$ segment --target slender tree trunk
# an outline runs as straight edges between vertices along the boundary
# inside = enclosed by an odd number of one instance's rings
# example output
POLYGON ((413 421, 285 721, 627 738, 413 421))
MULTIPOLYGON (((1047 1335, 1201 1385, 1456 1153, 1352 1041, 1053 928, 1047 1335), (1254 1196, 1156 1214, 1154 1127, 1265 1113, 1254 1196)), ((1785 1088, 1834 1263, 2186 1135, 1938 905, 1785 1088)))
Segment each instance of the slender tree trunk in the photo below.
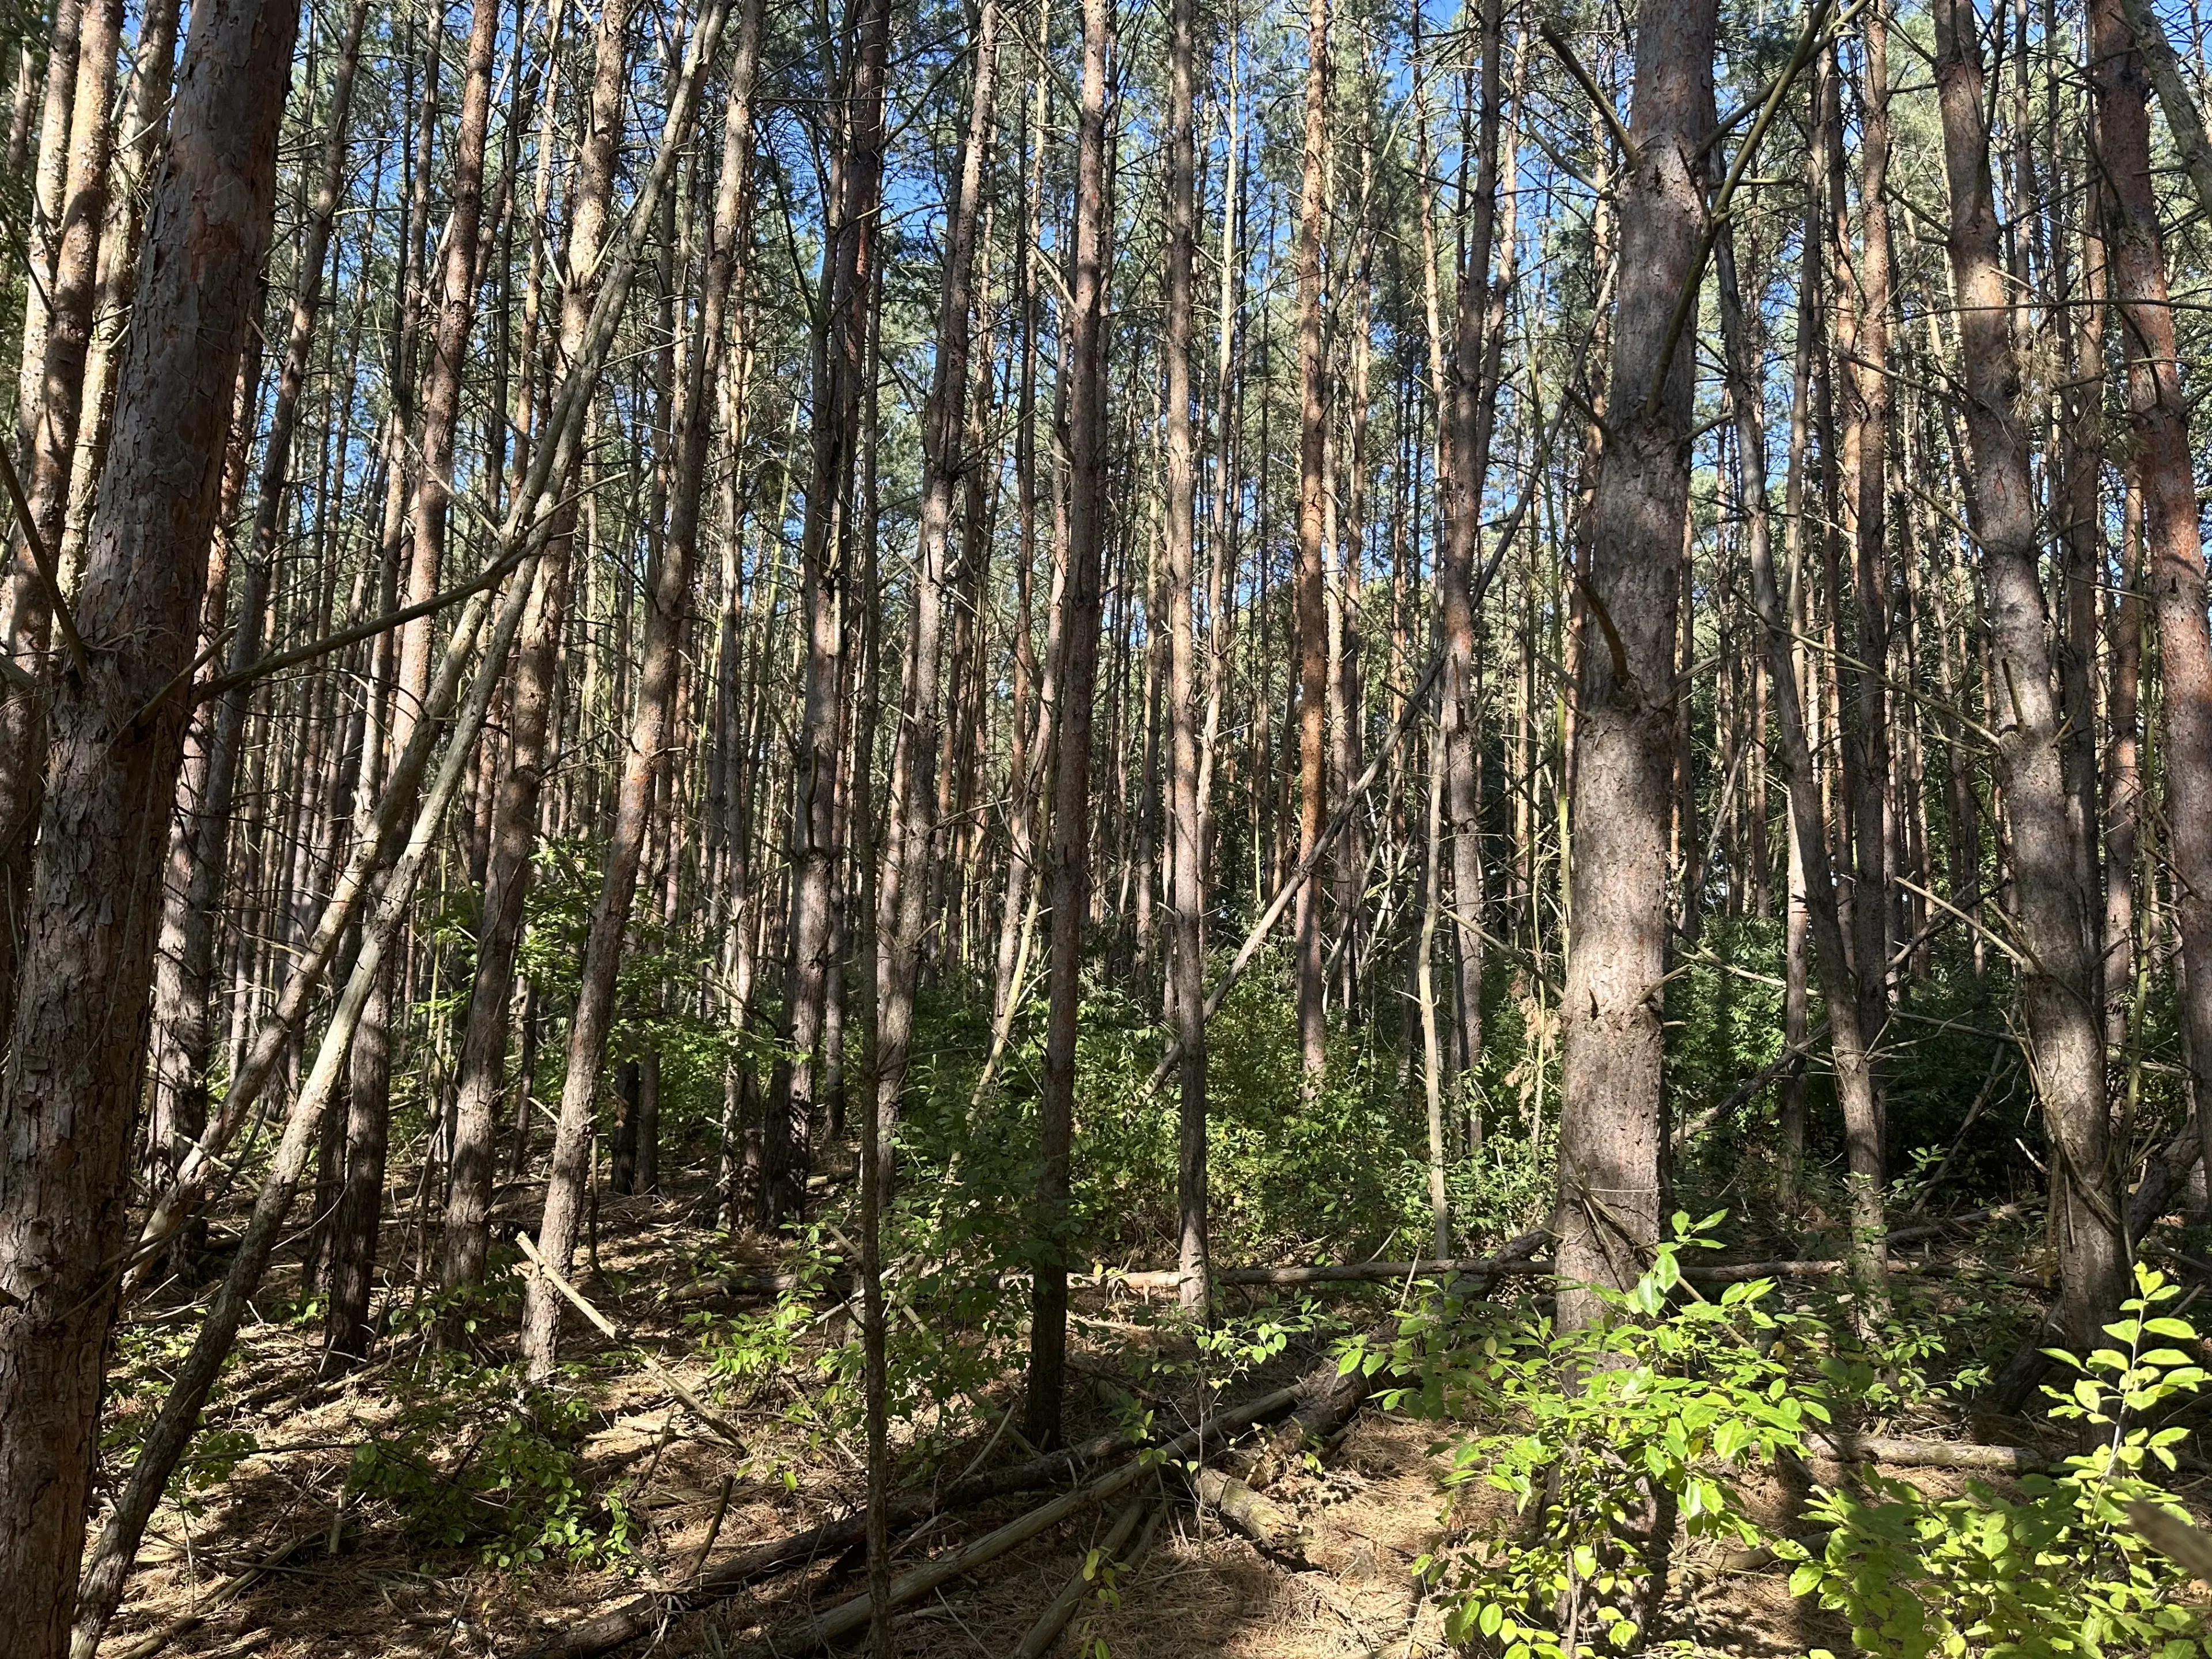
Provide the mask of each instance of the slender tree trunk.
POLYGON ((1559 1319, 1571 1328, 1595 1317, 1602 1304, 1575 1285, 1631 1285, 1658 1238, 1666 1186, 1662 990, 1667 945, 1667 849, 1673 767, 1673 672, 1681 542, 1686 510, 1694 349, 1669 326, 1683 292, 1698 281, 1704 217, 1703 155, 1713 127, 1715 0, 1647 0, 1638 11, 1631 133, 1640 152, 1622 183, 1620 274, 1610 382, 1612 401, 1593 499, 1588 565, 1580 583, 1595 629, 1582 654, 1573 789, 1572 939, 1561 1012, 1563 1066, 1560 1131, 1559 1319))
POLYGON ((1164 365, 1166 381, 1164 536, 1169 632, 1170 921, 1168 960, 1169 1012, 1179 1051, 1178 1181, 1180 1300, 1183 1309, 1203 1319, 1211 1306, 1207 1202, 1207 1089, 1201 925, 1207 889, 1199 798, 1194 620, 1195 445, 1192 417, 1191 355, 1197 208, 1194 123, 1195 0, 1171 0, 1170 33, 1164 365))
POLYGON ((1105 313, 1108 300, 1106 88, 1111 10, 1109 0, 1083 0, 1083 49, 1070 294, 1066 556, 1048 874, 1051 912, 1048 1006, 1040 1103, 1039 1252, 1036 1266, 1025 1423, 1030 1443, 1046 1448, 1060 1441, 1066 1366, 1067 1244, 1077 1042, 1084 938, 1090 900, 1091 754, 1101 609, 1100 581, 1108 516, 1105 313))
MULTIPOLYGON (((229 855, 232 818, 250 692, 241 684, 222 694, 206 725, 204 780, 181 844, 173 848, 155 988, 152 1103, 154 1164, 165 1186, 204 1127, 209 1068, 216 1035, 210 1017, 221 893, 229 855)), ((284 492, 320 306, 321 288, 343 171, 353 86, 368 0, 354 0, 333 69, 332 98, 300 263, 286 347, 263 448, 251 547, 225 668, 234 674, 258 658, 284 492)))
MULTIPOLYGON (((1294 597, 1297 658, 1298 858, 1306 861, 1318 840, 1326 813, 1325 727, 1328 683, 1322 549, 1328 480, 1329 385, 1322 309, 1326 127, 1330 92, 1329 0, 1309 0, 1304 152, 1297 249, 1301 413, 1297 557, 1294 597)), ((1297 897, 1294 926, 1301 1060, 1310 1088, 1317 1084, 1326 1066, 1322 930, 1322 882, 1318 870, 1302 884, 1297 897)))
MULTIPOLYGON (((1755 603, 1766 637, 1779 762, 1784 770, 1796 868, 1802 870, 1806 917, 1817 955, 1838 1097, 1844 1123, 1852 1236, 1849 1248, 1857 1297, 1852 1313, 1863 1334, 1878 1334, 1888 1321, 1881 1118, 1863 1018, 1866 1005, 1846 947, 1796 676, 1794 634, 1772 558, 1766 515, 1765 434, 1760 399, 1763 378, 1759 347, 1747 325, 1735 267, 1732 229, 1724 223, 1717 239, 1717 271, 1735 423, 1739 502, 1755 603)), ((1857 974, 1881 973, 1881 963, 1861 959, 1857 974)))
POLYGON ((2106 1097, 2086 904, 2077 880, 2080 860, 2064 789, 2047 616, 2039 575, 2035 496, 2018 405, 2021 375, 2011 335, 1990 180, 1983 64, 1972 0, 1937 0, 1936 70, 1951 201, 1948 246, 1959 319, 1970 465, 1966 481, 1970 520, 1983 551, 1994 685, 2002 689, 1996 716, 1999 769, 2010 831, 2013 901, 2034 1070, 2050 1142, 2064 1328, 2072 1343, 2092 1346, 2124 1291, 2125 1257, 2106 1097))
MULTIPOLYGON (((1851 843, 1856 854, 1852 904, 1860 1033, 1870 1060, 1887 1019, 1887 963, 1890 953, 1893 889, 1886 864, 1885 804, 1893 786, 1887 685, 1890 630, 1887 536, 1891 383, 1888 361, 1892 256, 1885 186, 1890 156, 1886 16, 1882 0, 1875 0, 1861 25, 1864 51, 1860 127, 1862 240, 1850 373, 1843 377, 1851 403, 1846 435, 1856 566, 1854 586, 1858 669, 1853 675, 1856 720, 1847 741, 1854 746, 1851 843)), ((1874 1072, 1873 1179, 1878 1205, 1882 1176, 1881 1091, 1879 1068, 1874 1072)), ((1869 1179, 1855 1145, 1853 1180, 1869 1179)), ((1844 205, 1839 198, 1831 209, 1843 222, 1844 205)))
POLYGON ((212 0, 194 11, 168 155, 155 188, 147 276, 126 339, 114 438, 74 610, 88 655, 85 671, 54 677, 40 844, 67 854, 41 859, 35 872, 0 1110, 17 1129, 0 1170, 0 1604, 15 1609, 11 1648, 28 1659, 57 1659, 72 1622, 105 1347, 117 1300, 114 1255, 123 1245, 131 1129, 142 1088, 167 804, 173 798, 187 707, 165 692, 191 659, 240 356, 271 231, 276 143, 298 15, 284 1, 212 0))
MULTIPOLYGON (((46 664, 55 620, 49 583, 68 578, 56 563, 67 517, 70 474, 79 428, 85 365, 94 323, 100 247, 113 137, 110 112, 123 12, 122 0, 98 0, 79 11, 64 2, 79 33, 66 46, 77 58, 52 264, 43 273, 33 258, 33 286, 46 282, 45 304, 27 301, 26 369, 18 420, 19 468, 30 512, 11 540, 7 629, 9 650, 47 681, 53 677, 46 664), (39 339, 39 370, 34 382, 29 371, 31 340, 39 339)), ((19 983, 15 957, 21 934, 11 919, 27 915, 41 791, 49 759, 50 685, 44 695, 14 695, 0 706, 0 915, 11 920, 0 929, 0 1030, 9 1021, 19 983)), ((82 675, 78 647, 70 647, 69 663, 82 675)), ((48 164, 42 141, 41 184, 48 164)), ((65 49, 58 27, 55 53, 65 49)), ((49 100, 57 88, 50 71, 49 100)))
MULTIPOLYGON (((419 460, 408 516, 404 603, 418 605, 437 592, 444 567, 463 376, 474 317, 483 201, 483 179, 501 0, 473 0, 451 173, 453 196, 428 368, 420 405, 419 460)), ((389 1131, 393 987, 387 982, 374 994, 355 1049, 343 1188, 332 1229, 332 1271, 325 1327, 325 1370, 362 1364, 374 1339, 370 1315, 389 1131)), ((418 723, 431 676, 435 617, 426 615, 407 623, 400 633, 396 698, 387 742, 402 749, 418 723)))
MULTIPOLYGON (((650 827, 650 809, 676 715, 678 680, 697 548, 713 409, 707 392, 714 381, 733 276, 750 137, 750 72, 733 79, 708 268, 690 351, 682 406, 677 420, 675 483, 657 568, 649 569, 639 690, 617 799, 615 821, 586 939, 578 997, 570 1024, 563 1085, 538 1247, 540 1258, 559 1273, 568 1273, 580 1227, 599 1085, 614 1019, 617 975, 650 827)), ((534 1273, 526 1282, 520 1341, 525 1366, 533 1380, 550 1376, 557 1361, 561 1297, 546 1279, 534 1273)), ((702 15, 690 51, 710 63, 726 12, 714 3, 702 15)), ((603 13, 601 27, 620 43, 628 19, 603 13)), ((599 60, 619 74, 622 52, 617 43, 599 60)))

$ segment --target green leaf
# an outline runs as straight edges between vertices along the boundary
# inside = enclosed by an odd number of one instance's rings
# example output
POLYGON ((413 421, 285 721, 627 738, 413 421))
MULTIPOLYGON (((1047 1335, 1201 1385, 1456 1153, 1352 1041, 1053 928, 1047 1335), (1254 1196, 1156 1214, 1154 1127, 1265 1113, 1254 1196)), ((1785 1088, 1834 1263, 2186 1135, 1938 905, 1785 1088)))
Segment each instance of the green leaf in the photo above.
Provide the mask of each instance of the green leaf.
POLYGON ((1800 1565, 1791 1573, 1789 1582, 1789 1592, 1793 1596, 1801 1597, 1810 1594, 1819 1587, 1823 1581, 1824 1571, 1819 1564, 1808 1562, 1800 1565))

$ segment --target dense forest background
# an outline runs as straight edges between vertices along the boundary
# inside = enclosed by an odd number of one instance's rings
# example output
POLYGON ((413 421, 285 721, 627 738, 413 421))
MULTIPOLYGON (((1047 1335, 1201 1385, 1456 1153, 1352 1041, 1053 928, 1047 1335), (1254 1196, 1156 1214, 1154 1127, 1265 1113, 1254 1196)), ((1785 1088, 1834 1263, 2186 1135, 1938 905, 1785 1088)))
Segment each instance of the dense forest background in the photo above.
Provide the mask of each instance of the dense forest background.
POLYGON ((1469 0, 1464 7, 1082 0, 16 0, 0 18, 0 338, 19 343, 0 670, 0 1654, 731 1651, 1297 1653, 2207 1654, 2200 1297, 2212 1277, 2212 661, 2203 532, 2209 47, 2195 0, 1469 0))

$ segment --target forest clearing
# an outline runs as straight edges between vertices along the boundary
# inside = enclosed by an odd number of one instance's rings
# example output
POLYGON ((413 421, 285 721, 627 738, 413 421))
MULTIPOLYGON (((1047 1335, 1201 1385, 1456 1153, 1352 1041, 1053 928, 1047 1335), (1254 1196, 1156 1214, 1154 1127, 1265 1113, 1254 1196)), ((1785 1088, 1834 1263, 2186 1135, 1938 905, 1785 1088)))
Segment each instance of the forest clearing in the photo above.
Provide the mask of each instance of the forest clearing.
POLYGON ((2212 48, 2196 0, 40 0, 0 9, 0 338, 20 341, 0 627, 0 1658, 936 1656, 2212 1657, 2212 639, 2204 548, 2212 48))

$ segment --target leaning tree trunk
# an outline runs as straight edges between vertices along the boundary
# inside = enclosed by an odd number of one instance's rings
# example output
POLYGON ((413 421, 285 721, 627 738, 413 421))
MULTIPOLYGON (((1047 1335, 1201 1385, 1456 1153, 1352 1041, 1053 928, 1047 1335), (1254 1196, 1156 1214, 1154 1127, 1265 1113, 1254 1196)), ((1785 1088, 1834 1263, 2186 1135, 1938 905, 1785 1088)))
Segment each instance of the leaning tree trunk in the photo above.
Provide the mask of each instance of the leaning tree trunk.
POLYGON ((174 789, 187 708, 179 696, 161 696, 191 663, 238 371, 271 232, 276 143, 298 17, 289 0, 208 0, 194 11, 167 155, 155 188, 146 279, 126 337, 113 443, 74 611, 88 656, 82 670, 54 676, 40 845, 67 854, 40 859, 34 875, 0 1112, 16 1128, 0 1165, 0 1604, 14 1609, 10 1649, 27 1659, 57 1659, 68 1639, 97 1425, 101 1365, 118 1288, 112 1262, 123 1244, 131 1132, 141 1091, 166 813, 174 789))
MULTIPOLYGON (((539 1258, 565 1274, 572 1258, 581 1210, 598 1085, 613 1024, 618 970, 649 830, 650 811, 675 719, 679 664, 691 589, 713 413, 708 391, 715 380, 738 242, 750 124, 750 64, 733 81, 705 282, 689 352, 683 404, 677 419, 674 488, 658 569, 650 571, 639 690, 601 885, 592 912, 568 1046, 567 1064, 538 1245, 539 1258)), ((531 1377, 550 1376, 556 1362, 561 1298, 547 1279, 535 1274, 526 1282, 521 1350, 531 1377)), ((715 4, 701 21, 699 54, 710 60, 725 13, 715 4)), ((748 29, 757 58, 757 27, 748 29)))
MULTIPOLYGON (((497 1117, 501 1104, 512 994, 530 884, 572 569, 577 507, 564 502, 556 514, 518 652, 509 713, 509 752, 495 805, 483 913, 457 1085, 453 1171, 446 1207, 441 1281, 447 1290, 482 1283, 488 1255, 497 1117)), ((627 47, 620 22, 597 33, 586 136, 577 155, 568 233, 568 267, 580 272, 595 270, 604 246, 617 158, 627 47)), ((585 280, 564 287, 559 327, 561 360, 572 365, 583 348, 598 283, 585 280)))
POLYGON ((1646 0, 1638 13, 1631 135, 1638 148, 1622 182, 1620 274, 1607 415, 1592 505, 1588 571, 1579 578, 1592 629, 1583 653, 1572 783, 1571 943, 1561 1012, 1563 1063, 1559 1131, 1559 1321, 1567 1327, 1589 1322, 1602 1305, 1583 1285, 1624 1286, 1635 1281, 1659 1235, 1665 1188, 1662 992, 1667 951, 1667 858, 1674 765, 1674 644, 1692 433, 1693 344, 1681 339, 1680 296, 1698 281, 1704 212, 1703 158, 1715 125, 1713 68, 1717 0, 1646 0))
POLYGON ((1974 535, 1983 547, 2000 775, 2010 830, 2014 920, 2033 1066, 2051 1152, 2053 1220, 2058 1242, 2063 1322, 2070 1341, 2092 1345, 2122 1295, 2126 1269, 2095 1000, 2098 997, 2074 820, 2066 796, 2048 623, 2039 568, 2035 489, 2018 406, 2022 376, 2011 332, 1984 121, 1984 78, 1972 0, 1936 0, 1936 74, 1950 199, 1948 251, 1957 306, 1968 450, 1967 502, 1974 535))

